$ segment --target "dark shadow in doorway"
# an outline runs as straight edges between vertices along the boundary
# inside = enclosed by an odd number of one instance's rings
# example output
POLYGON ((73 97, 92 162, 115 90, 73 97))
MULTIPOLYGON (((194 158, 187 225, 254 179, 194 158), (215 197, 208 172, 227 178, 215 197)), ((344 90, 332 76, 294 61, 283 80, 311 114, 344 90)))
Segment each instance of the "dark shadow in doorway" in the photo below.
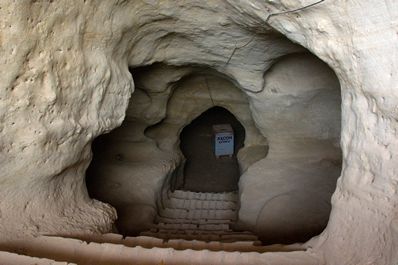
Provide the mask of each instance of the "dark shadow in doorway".
POLYGON ((186 159, 184 170, 184 183, 182 189, 199 192, 219 192, 234 191, 238 190, 238 184, 240 173, 239 167, 236 156, 239 149, 243 147, 245 136, 245 131, 243 127, 233 114, 224 108, 220 107, 213 107, 203 113, 184 128, 180 135, 180 147, 186 159), (225 156, 218 158, 214 155, 214 147, 212 126, 216 124, 227 124, 231 125, 234 131, 235 144, 234 153, 232 157, 225 156))

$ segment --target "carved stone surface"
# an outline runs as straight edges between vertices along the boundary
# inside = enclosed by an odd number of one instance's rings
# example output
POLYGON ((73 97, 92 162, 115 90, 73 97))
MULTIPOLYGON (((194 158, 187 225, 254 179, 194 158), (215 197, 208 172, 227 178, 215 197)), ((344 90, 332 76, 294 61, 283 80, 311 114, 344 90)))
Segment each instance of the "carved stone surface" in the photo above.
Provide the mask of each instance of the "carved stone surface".
MULTIPOLYGON (((287 135, 315 138, 307 147, 317 151, 320 139, 336 138, 338 120, 327 120, 321 113, 336 113, 328 104, 337 101, 336 95, 326 90, 311 98, 311 90, 299 89, 305 98, 286 90, 289 79, 276 82, 278 62, 283 65, 289 57, 279 61, 283 56, 308 50, 330 66, 337 76, 341 87, 341 142, 343 166, 332 201, 332 210, 327 228, 321 235, 308 243, 310 251, 292 254, 274 254, 262 257, 270 264, 314 264, 318 259, 320 264, 369 264, 388 265, 397 263, 398 150, 398 103, 397 45, 398 1, 358 1, 321 1, 313 6, 311 1, 284 0, 166 1, 154 0, 132 1, 20 1, 2 0, 0 8, 0 70, 2 78, 0 91, 0 242, 6 245, 13 240, 40 234, 80 234, 110 232, 117 213, 111 206, 89 198, 85 183, 85 171, 91 160, 91 143, 96 137, 117 127, 123 122, 131 94, 140 95, 139 105, 149 101, 145 94, 134 89, 134 75, 127 70, 159 62, 184 68, 161 71, 166 82, 147 84, 155 91, 164 92, 168 85, 182 78, 190 67, 199 67, 220 73, 248 95, 251 113, 257 127, 270 144, 269 161, 263 160, 253 164, 242 178, 241 201, 251 200, 244 180, 266 172, 262 167, 273 163, 278 156, 277 145, 285 152, 295 149, 297 142, 287 145, 287 135), (272 132, 270 120, 276 118, 267 110, 267 100, 283 113, 279 129, 272 132), (310 107, 297 112, 288 102, 310 107), (273 93, 273 88, 280 89, 268 100, 263 94, 273 93), (295 116, 287 115, 286 110, 294 110, 295 116), (312 119, 300 119, 300 113, 312 119)), ((167 109, 153 107, 142 113, 142 121, 159 122, 167 109)), ((281 197, 281 202, 306 201, 307 197, 299 195, 293 198, 281 197)), ((266 209, 276 206, 269 201, 255 219, 267 218, 266 209)), ((328 139, 328 153, 335 155, 334 147, 328 139)), ((246 224, 255 220, 248 214, 246 224)), ((321 168, 329 165, 329 161, 319 164, 321 168)), ((164 98, 159 97, 159 104, 165 104, 164 98)), ((315 168, 304 167, 315 174, 315 168)), ((263 232, 260 221, 258 230, 263 232)))

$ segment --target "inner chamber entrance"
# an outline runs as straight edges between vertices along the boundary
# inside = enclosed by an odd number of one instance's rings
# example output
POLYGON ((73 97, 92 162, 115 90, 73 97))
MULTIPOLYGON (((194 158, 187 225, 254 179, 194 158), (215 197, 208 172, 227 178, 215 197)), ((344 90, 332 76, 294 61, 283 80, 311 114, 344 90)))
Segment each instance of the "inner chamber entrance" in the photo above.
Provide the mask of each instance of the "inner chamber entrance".
POLYGON ((180 136, 180 148, 186 159, 183 176, 184 181, 181 189, 200 192, 219 192, 234 191, 238 190, 238 183, 240 171, 236 155, 240 148, 244 145, 245 131, 243 127, 233 114, 224 108, 220 107, 213 107, 203 113, 184 128, 180 136), (218 124, 228 124, 232 126, 234 137, 234 153, 230 156, 225 156, 215 157, 215 144, 213 126, 218 124))
POLYGON ((323 63, 309 54, 299 54, 283 58, 268 71, 265 82, 267 88, 257 93, 244 93, 226 78, 200 71, 180 78, 164 73, 180 73, 180 68, 161 65, 155 65, 135 71, 136 90, 132 96, 126 118, 121 127, 98 139, 94 145, 94 158, 87 175, 87 180, 90 196, 113 205, 118 211, 117 230, 125 235, 136 235, 148 231, 149 235, 166 239, 177 238, 219 240, 220 230, 227 238, 231 232, 251 231, 251 235, 238 236, 251 239, 254 233, 264 244, 303 242, 320 233, 326 226, 330 212, 330 198, 341 170, 341 154, 339 145, 341 97, 339 83, 334 73, 323 63), (236 141, 233 158, 215 158, 212 137, 212 124, 229 123, 234 129, 236 141), (187 227, 171 235, 161 234, 162 228, 187 227), (189 235, 192 229, 201 234, 189 235), (155 226, 158 232, 150 231, 155 226), (166 81, 171 76, 173 81, 166 81), (235 114, 236 119, 228 110, 235 114))

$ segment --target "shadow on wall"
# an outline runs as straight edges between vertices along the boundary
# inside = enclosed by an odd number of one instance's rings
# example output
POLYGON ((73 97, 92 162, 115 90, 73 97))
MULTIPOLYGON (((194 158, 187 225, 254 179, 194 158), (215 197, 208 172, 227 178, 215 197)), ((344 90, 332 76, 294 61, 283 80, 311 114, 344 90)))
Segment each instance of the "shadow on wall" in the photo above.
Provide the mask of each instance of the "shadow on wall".
POLYGON ((341 172, 341 149, 339 143, 340 137, 341 107, 340 84, 335 74, 326 64, 310 53, 305 53, 286 56, 280 59, 265 75, 265 90, 252 96, 253 100, 251 105, 256 122, 262 125, 262 132, 267 134, 270 148, 268 156, 251 167, 240 178, 241 207, 239 213, 239 219, 246 229, 254 229, 265 244, 303 242, 322 232, 328 223, 331 207, 331 197, 335 189, 337 180, 341 172))
POLYGON ((218 191, 239 190, 240 197, 239 223, 236 228, 255 231, 265 243, 289 243, 306 240, 320 233, 327 224, 330 212, 330 198, 335 189, 336 180, 341 170, 341 151, 338 144, 340 129, 340 112, 341 100, 338 80, 329 67, 311 54, 301 54, 284 57, 273 66, 265 76, 266 86, 262 92, 246 95, 227 80, 207 73, 190 74, 183 78, 175 78, 164 87, 159 85, 170 75, 158 74, 182 70, 156 64, 154 75, 149 67, 137 80, 137 88, 131 99, 126 118, 121 127, 97 139, 93 145, 94 158, 87 173, 87 186, 91 197, 109 203, 117 209, 119 217, 117 223, 120 233, 132 235, 147 228, 153 223, 156 212, 156 199, 169 176, 183 164, 183 153, 187 160, 185 171, 185 181, 177 181, 173 187, 199 191, 218 191), (212 123, 232 123, 237 137, 237 148, 242 147, 231 159, 211 160, 214 156, 211 137, 211 127, 212 123), (222 165, 215 163, 221 161, 226 163, 222 165))
MULTIPOLYGON (((120 127, 107 134, 98 137, 93 144, 93 159, 87 171, 86 182, 90 197, 110 204, 117 209, 118 215, 117 225, 119 232, 128 235, 134 235, 148 228, 153 224, 157 209, 157 200, 162 189, 183 163, 184 157, 179 147, 181 130, 202 113, 216 105, 229 110, 231 124, 240 123, 244 130, 237 125, 233 125, 238 134, 243 136, 237 146, 242 146, 237 155, 232 158, 240 164, 232 163, 235 173, 233 184, 230 188, 220 187, 219 191, 228 189, 235 190, 240 173, 237 167, 244 171, 252 164, 266 156, 268 148, 267 141, 259 132, 253 121, 246 96, 228 80, 218 75, 203 73, 203 69, 196 69, 199 74, 191 74, 195 69, 156 64, 142 69, 130 69, 135 76, 136 88, 130 100, 125 119, 120 127), (237 123, 235 116, 239 119, 237 123)), ((224 123, 226 118, 222 118, 220 122, 224 123)))
POLYGON ((238 190, 238 183, 240 175, 240 171, 236 155, 241 147, 243 147, 245 138, 245 129, 235 117, 234 115, 224 108, 216 106, 208 110, 203 113, 184 128, 180 135, 180 148, 186 159, 183 174, 183 182, 182 186, 177 188, 193 191, 202 192, 219 192, 234 191, 238 190), (217 124, 230 124, 234 132, 234 154, 230 157, 226 156, 216 157, 214 151, 214 140, 213 125, 217 124))

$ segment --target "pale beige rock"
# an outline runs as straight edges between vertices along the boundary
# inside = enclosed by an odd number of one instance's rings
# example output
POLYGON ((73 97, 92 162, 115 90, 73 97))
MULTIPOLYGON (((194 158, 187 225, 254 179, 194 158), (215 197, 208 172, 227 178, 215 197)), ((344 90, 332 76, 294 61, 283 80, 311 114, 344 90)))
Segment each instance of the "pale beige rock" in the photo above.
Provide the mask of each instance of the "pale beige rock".
MULTIPOLYGON (((84 180, 85 171, 90 161, 90 144, 95 137, 122 124, 134 84, 128 68, 149 65, 156 62, 179 66, 199 65, 216 70, 231 79, 241 90, 261 92, 267 85, 263 76, 274 62, 284 55, 304 50, 276 33, 274 29, 311 51, 334 70, 341 84, 342 106, 341 146, 343 153, 343 169, 332 202, 332 210, 328 227, 317 240, 311 240, 311 257, 305 252, 286 254, 271 253, 258 259, 256 264, 361 264, 395 265, 398 259, 396 228, 397 211, 398 109, 397 39, 398 2, 365 0, 361 1, 323 1, 306 9, 295 12, 285 11, 299 9, 315 2, 299 0, 264 1, 260 0, 192 1, 15 1, 2 0, 0 12, 0 41, 1 45, 0 68, 2 79, 0 87, 0 241, 4 243, 27 235, 73 233, 96 233, 110 231, 117 214, 111 206, 89 199, 84 180)), ((192 263, 203 264, 211 262, 215 254, 196 255, 189 251, 182 254, 192 257, 192 263)), ((239 254, 221 256, 232 264, 238 260, 239 254)), ((158 121, 164 112, 159 113, 154 108, 153 121, 158 121)), ((151 251, 143 251, 141 257, 145 259, 151 256, 151 251)), ((261 115, 251 106, 252 116, 261 115)), ((267 125, 256 121, 259 129, 267 125)), ((148 99, 141 95, 142 105, 148 99)), ((156 178, 155 184, 160 185, 161 181, 156 178)))
POLYGON ((340 175, 341 165, 341 155, 339 146, 340 122, 340 87, 336 76, 325 64, 313 56, 306 54, 288 56, 274 65, 265 77, 266 88, 260 93, 249 94, 254 118, 262 133, 267 136, 270 147, 267 157, 253 165, 240 179, 241 204, 240 217, 240 222, 246 229, 254 227, 266 242, 289 242, 289 240, 308 240, 308 235, 320 233, 326 225, 330 211, 330 198, 335 189, 336 181, 340 175))
MULTIPOLYGON (((145 264, 149 265, 162 264, 196 264, 200 265, 211 264, 258 264, 264 261, 265 264, 308 265, 312 265, 319 264, 319 260, 312 252, 294 251, 286 253, 265 253, 245 252, 231 251, 233 252, 202 250, 204 249, 194 250, 195 246, 204 242, 192 242, 192 249, 176 250, 169 247, 154 247, 153 242, 149 243, 150 248, 138 246, 128 246, 130 243, 121 241, 113 243, 97 243, 89 240, 85 241, 64 237, 41 237, 12 243, 20 247, 16 252, 23 252, 33 257, 27 260, 36 262, 36 264, 67 264, 95 264, 102 265, 113 264, 124 265, 145 264), (66 263, 49 263, 49 259, 65 262, 66 263), (34 257, 46 257, 46 259, 39 259, 34 257)), ((20 256, 20 261, 24 261, 20 256)))
MULTIPOLYGON (((229 81, 212 73, 202 73, 204 69, 186 69, 164 66, 155 66, 154 69, 136 70, 144 74, 140 75, 138 82, 140 86, 132 96, 125 121, 122 126, 104 138, 104 145, 97 152, 94 171, 90 174, 89 189, 96 198, 109 203, 118 209, 119 217, 118 225, 124 233, 135 233, 144 230, 152 224, 156 211, 156 201, 165 182, 171 181, 171 176, 176 175, 184 160, 179 147, 180 142, 179 135, 183 128, 203 112, 212 107, 217 106, 224 107, 234 114, 246 130, 245 145, 238 153, 238 158, 242 171, 246 170, 249 165, 264 157, 267 153, 267 141, 257 129, 251 116, 247 97, 229 81), (173 75, 164 76, 172 70, 173 75), (201 74, 194 74, 190 72, 198 72, 201 74), (141 188, 136 189, 137 185, 141 188)), ((180 177, 176 176, 178 182, 180 177)))
POLYGON ((54 260, 32 257, 28 256, 20 255, 13 253, 0 251, 0 260, 2 264, 13 265, 33 265, 31 264, 40 265, 74 265, 74 263, 64 262, 58 262, 54 260))

